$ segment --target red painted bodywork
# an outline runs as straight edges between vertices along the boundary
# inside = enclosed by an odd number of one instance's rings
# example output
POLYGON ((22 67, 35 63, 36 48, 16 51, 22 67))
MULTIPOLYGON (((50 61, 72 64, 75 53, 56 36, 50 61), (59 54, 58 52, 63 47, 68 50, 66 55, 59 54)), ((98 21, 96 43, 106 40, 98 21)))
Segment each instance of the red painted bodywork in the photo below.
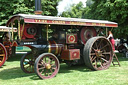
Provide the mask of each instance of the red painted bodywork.
POLYGON ((78 49, 65 49, 67 50, 63 50, 61 54, 61 59, 66 60, 71 60, 80 59, 80 50, 78 49))
POLYGON ((31 24, 26 24, 28 25, 23 26, 25 27, 21 26, 21 33, 22 39, 26 39, 27 38, 31 39, 35 39, 36 32, 35 34, 29 34, 27 33, 27 29, 30 27, 35 27, 31 24))
POLYGON ((92 37, 93 37, 97 35, 96 31, 94 27, 85 27, 81 30, 80 37, 81 39, 84 44, 86 43, 86 41, 92 37))
POLYGON ((77 43, 77 34, 67 34, 66 37, 66 43, 69 44, 77 43))

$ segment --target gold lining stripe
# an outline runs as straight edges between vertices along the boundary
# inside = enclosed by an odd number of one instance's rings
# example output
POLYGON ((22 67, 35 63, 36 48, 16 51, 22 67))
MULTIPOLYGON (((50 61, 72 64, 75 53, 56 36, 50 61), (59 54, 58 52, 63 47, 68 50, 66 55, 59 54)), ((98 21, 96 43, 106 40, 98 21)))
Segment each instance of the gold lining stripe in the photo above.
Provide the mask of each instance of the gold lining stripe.
POLYGON ((48 49, 48 53, 51 53, 51 45, 50 41, 48 41, 49 43, 48 49))
POLYGON ((18 19, 18 30, 19 38, 21 41, 21 37, 20 34, 21 36, 20 31, 21 31, 20 28, 20 21, 18 19))
POLYGON ((23 23, 21 34, 21 39, 23 34, 25 23, 23 23))
POLYGON ((56 42, 54 40, 55 46, 56 44, 56 49, 55 53, 57 56, 58 52, 58 46, 56 42))
POLYGON ((48 25, 46 25, 46 29, 47 35, 47 42, 48 40, 48 25))
POLYGON ((11 23, 12 31, 12 39, 11 37, 12 41, 14 37, 13 34, 14 36, 13 29, 13 23, 11 23))
POLYGON ((5 54, 0 54, 0 56, 5 56, 5 54))

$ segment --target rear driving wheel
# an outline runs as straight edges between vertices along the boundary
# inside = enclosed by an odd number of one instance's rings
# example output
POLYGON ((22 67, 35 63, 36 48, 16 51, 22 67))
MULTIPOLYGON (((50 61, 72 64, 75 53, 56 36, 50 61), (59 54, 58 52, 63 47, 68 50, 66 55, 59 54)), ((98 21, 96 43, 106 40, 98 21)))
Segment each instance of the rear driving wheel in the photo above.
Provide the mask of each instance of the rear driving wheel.
POLYGON ((34 69, 36 73, 39 77, 39 78, 43 79, 47 79, 52 78, 57 75, 57 74, 59 70, 59 66, 60 68, 59 62, 57 58, 54 54, 50 53, 44 53, 42 54, 37 58, 35 62, 34 69))
POLYGON ((84 57, 84 59, 86 66, 93 70, 103 70, 109 68, 110 65, 112 61, 113 56, 113 52, 111 44, 105 37, 94 37, 90 39, 89 39, 85 45, 83 53, 84 57))
POLYGON ((5 47, 3 47, 5 46, 0 43, 0 67, 4 64, 7 58, 7 52, 5 47))

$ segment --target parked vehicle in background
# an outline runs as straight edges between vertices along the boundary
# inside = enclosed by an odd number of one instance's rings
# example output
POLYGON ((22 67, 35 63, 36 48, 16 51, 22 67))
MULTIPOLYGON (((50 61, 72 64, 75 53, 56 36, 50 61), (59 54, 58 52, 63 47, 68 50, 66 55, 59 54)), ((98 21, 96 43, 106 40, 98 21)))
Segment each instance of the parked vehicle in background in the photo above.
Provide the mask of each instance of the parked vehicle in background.
POLYGON ((123 53, 126 57, 127 59, 128 57, 128 39, 126 40, 122 38, 121 37, 119 44, 117 46, 117 51, 118 49, 119 53, 123 53))
POLYGON ((12 55, 12 52, 14 55, 15 51, 15 47, 13 46, 17 46, 14 44, 17 42, 12 42, 12 38, 11 33, 13 32, 17 32, 17 28, 12 28, 14 29, 10 28, 12 27, 0 26, 0 67, 4 64, 7 59, 12 55))

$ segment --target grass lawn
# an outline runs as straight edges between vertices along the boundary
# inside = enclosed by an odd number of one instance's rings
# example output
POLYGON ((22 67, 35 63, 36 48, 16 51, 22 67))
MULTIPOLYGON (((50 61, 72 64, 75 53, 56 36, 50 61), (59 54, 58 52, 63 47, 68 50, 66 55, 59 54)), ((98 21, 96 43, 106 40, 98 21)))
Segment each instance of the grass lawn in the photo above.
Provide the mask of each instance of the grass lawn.
POLYGON ((114 67, 112 64, 111 67, 109 69, 101 71, 91 71, 91 70, 86 68, 85 65, 81 66, 77 66, 69 67, 65 64, 61 64, 59 74, 58 72, 57 76, 51 79, 43 80, 39 79, 35 73, 29 74, 24 73, 20 68, 20 59, 22 55, 21 54, 17 54, 15 57, 11 57, 5 64, 4 66, 0 68, 0 85, 128 85, 128 59, 121 56, 121 54, 118 54, 119 59, 121 66, 122 67, 116 66, 114 67))

